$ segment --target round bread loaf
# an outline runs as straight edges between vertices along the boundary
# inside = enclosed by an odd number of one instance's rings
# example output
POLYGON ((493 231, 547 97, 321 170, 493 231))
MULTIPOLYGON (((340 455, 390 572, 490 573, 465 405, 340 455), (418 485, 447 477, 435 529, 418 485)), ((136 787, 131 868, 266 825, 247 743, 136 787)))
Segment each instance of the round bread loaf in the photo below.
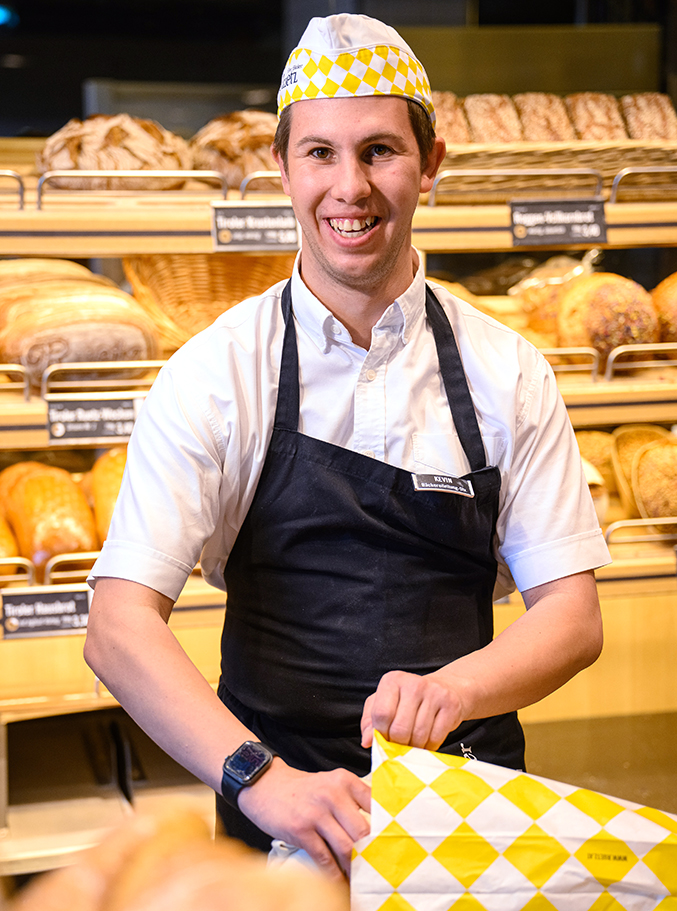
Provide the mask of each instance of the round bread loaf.
MULTIPOLYGON (((73 118, 47 140, 42 152, 37 155, 36 161, 39 173, 54 170, 167 170, 188 169, 192 168, 192 159, 187 142, 181 137, 165 129, 154 121, 123 114, 94 115, 83 120, 73 118)), ((69 189, 104 190, 161 190, 181 187, 185 181, 177 178, 74 178, 54 179, 51 186, 69 189)))
MULTIPOLYGON (((229 187, 235 189, 239 188, 245 176, 256 171, 278 171, 270 150, 277 126, 277 117, 270 113, 248 108, 215 118, 208 123, 191 139, 190 146, 195 169, 218 170, 225 175, 229 187)), ((279 181, 260 180, 255 185, 256 189, 282 190, 279 181)))
POLYGON ((651 295, 658 317, 660 342, 677 342, 677 271, 667 277, 654 288, 651 295))
POLYGON ((564 289, 560 301, 557 323, 559 342, 562 347, 592 347, 599 352, 604 361, 613 348, 623 345, 657 342, 659 338, 658 319, 651 295, 636 282, 614 273, 599 272, 578 278, 564 289))

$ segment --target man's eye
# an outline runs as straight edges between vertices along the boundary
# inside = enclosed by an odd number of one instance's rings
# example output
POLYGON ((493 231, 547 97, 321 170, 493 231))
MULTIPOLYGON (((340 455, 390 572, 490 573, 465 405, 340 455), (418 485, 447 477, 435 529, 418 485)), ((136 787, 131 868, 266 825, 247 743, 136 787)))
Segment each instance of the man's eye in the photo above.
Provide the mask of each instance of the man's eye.
POLYGON ((371 153, 373 157, 382 157, 390 153, 391 150, 390 147, 383 145, 374 145, 371 149, 371 153))
POLYGON ((330 154, 330 150, 326 148, 316 148, 311 151, 311 156, 319 159, 324 160, 328 158, 330 154))

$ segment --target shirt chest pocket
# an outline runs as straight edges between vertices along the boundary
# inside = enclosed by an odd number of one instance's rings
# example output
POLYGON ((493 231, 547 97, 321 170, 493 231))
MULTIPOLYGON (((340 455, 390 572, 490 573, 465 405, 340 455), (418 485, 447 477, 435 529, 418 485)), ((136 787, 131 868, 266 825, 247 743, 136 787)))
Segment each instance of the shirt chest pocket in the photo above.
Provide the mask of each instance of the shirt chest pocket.
MULTIPOLYGON (((457 434, 440 434, 413 433, 413 454, 416 473, 427 473, 432 472, 459 477, 469 473, 470 467, 457 434)), ((487 465, 499 465, 501 459, 506 450, 507 442, 505 438, 500 436, 483 436, 487 459, 487 465)))

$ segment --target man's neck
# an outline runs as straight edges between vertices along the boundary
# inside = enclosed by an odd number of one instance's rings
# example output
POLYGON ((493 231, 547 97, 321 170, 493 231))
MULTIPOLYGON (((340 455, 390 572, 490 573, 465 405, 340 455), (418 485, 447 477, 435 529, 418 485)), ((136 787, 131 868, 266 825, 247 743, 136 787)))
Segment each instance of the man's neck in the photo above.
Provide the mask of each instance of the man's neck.
POLYGON ((418 267, 418 260, 412 248, 410 269, 391 276, 378 287, 374 288, 354 287, 347 283, 331 280, 325 275, 319 284, 303 268, 302 256, 300 266, 301 278, 309 289, 321 302, 348 330, 354 343, 367 350, 370 346, 372 329, 379 321, 388 307, 410 287, 418 267))

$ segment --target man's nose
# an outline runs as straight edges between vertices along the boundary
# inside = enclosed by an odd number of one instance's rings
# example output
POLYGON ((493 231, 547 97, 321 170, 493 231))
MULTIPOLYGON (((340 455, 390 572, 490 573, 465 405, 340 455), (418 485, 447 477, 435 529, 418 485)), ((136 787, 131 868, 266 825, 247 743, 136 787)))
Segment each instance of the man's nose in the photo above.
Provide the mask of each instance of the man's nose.
POLYGON ((354 203, 371 194, 371 186, 367 172, 367 164, 353 157, 341 159, 334 173, 334 181, 332 189, 332 194, 335 199, 347 203, 354 203))

